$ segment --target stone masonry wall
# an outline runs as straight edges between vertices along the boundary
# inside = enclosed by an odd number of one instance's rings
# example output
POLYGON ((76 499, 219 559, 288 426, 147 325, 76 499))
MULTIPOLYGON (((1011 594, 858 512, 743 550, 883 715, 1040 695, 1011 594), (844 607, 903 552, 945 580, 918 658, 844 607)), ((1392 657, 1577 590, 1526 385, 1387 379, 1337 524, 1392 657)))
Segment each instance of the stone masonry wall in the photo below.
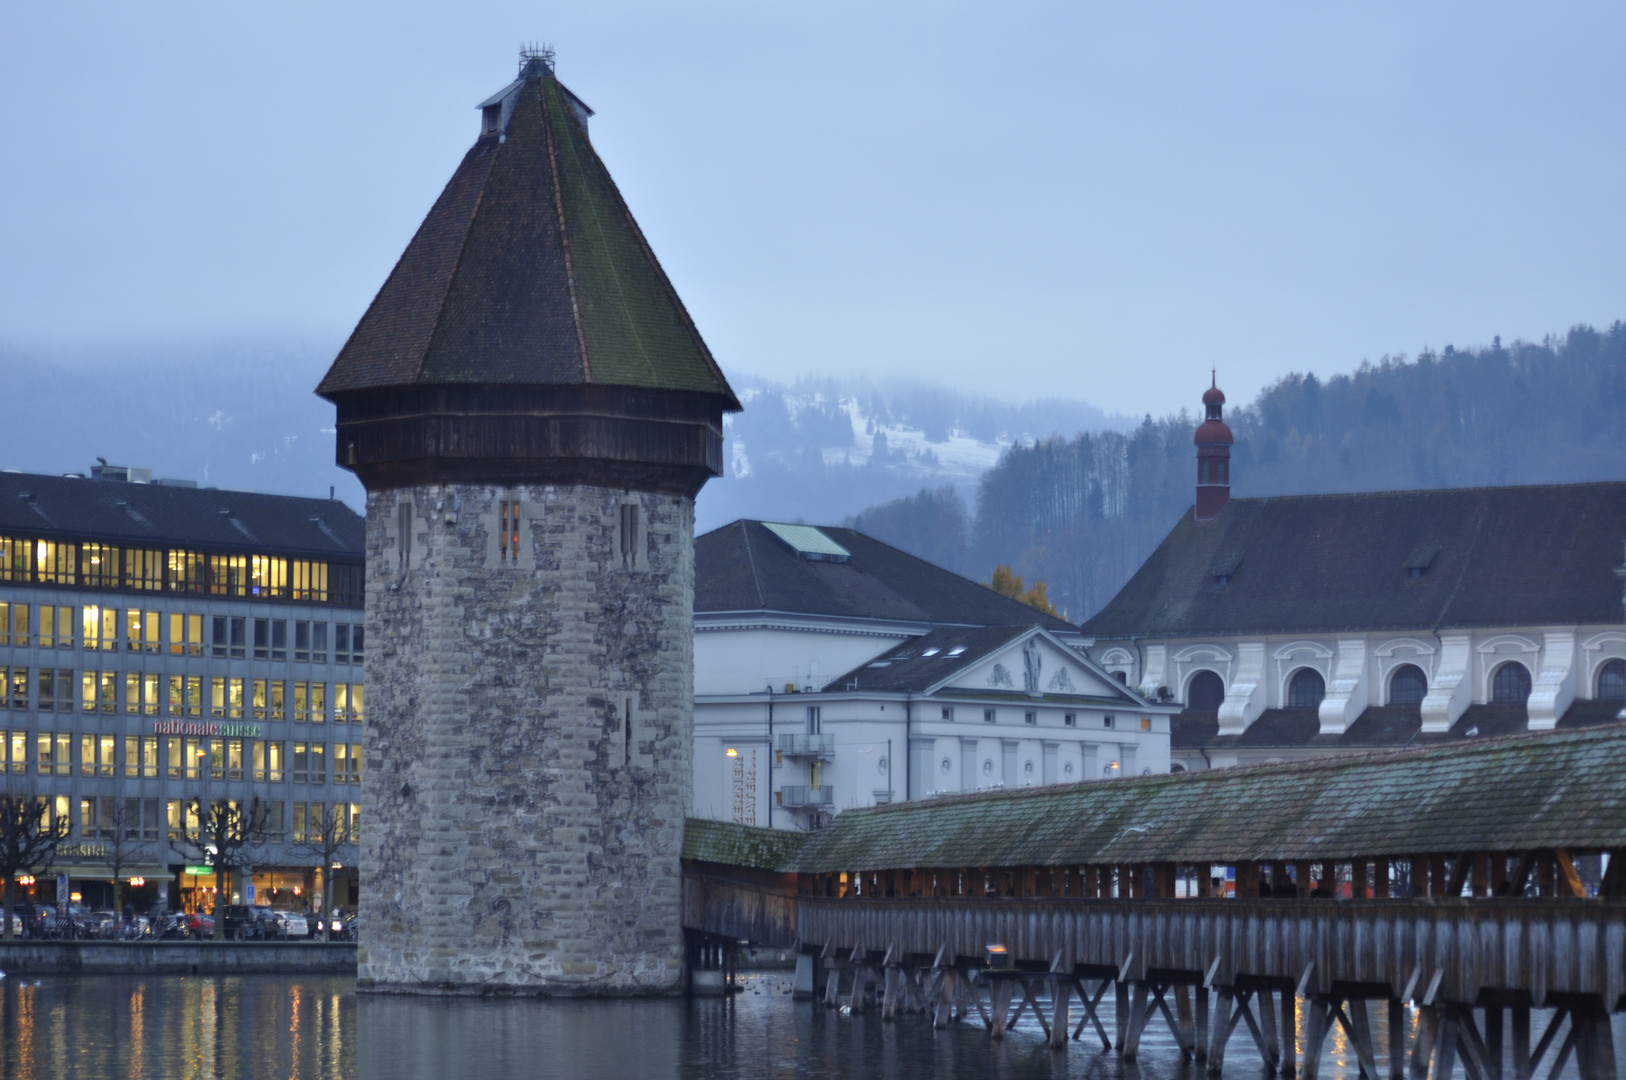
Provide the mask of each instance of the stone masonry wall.
POLYGON ((360 878, 367 924, 357 960, 362 989, 452 993, 661 994, 681 991, 684 953, 680 911, 680 859, 684 822, 692 802, 692 710, 693 500, 581 486, 492 487, 450 485, 369 493, 367 520, 368 718, 360 878), (504 503, 518 505, 518 558, 502 545, 504 503))

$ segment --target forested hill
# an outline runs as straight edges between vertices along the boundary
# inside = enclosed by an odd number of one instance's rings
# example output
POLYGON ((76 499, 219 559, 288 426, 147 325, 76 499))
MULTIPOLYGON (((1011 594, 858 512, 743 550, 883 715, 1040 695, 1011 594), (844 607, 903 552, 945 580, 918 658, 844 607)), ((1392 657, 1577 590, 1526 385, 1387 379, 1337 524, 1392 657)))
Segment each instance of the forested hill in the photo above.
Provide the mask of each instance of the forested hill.
MULTIPOLYGON (((1286 376, 1245 407, 1226 409, 1236 439, 1232 463, 1233 496, 1543 483, 1626 478, 1626 324, 1617 322, 1604 333, 1580 326, 1560 340, 1423 353, 1414 360, 1392 358, 1322 382, 1312 374, 1286 376)), ((870 508, 848 522, 865 532, 984 581, 998 562, 1048 584, 1050 600, 1074 622, 1087 618, 1110 599, 1194 501, 1193 416, 1181 415, 1145 421, 1133 432, 1090 432, 1011 447, 978 482, 974 509, 957 489, 939 488, 870 508)))

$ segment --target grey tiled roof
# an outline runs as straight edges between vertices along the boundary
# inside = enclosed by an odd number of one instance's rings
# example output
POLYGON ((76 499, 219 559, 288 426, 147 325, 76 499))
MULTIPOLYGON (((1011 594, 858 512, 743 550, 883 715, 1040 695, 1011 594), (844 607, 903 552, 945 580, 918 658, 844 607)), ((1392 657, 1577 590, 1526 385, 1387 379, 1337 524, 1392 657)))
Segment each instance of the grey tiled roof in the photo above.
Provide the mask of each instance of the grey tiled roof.
POLYGON ((484 134, 469 150, 318 388, 326 396, 376 388, 457 384, 558 386, 591 384, 692 392, 720 396, 729 410, 739 404, 632 216, 559 83, 540 64, 520 83, 505 132, 484 134))
POLYGON ((1316 759, 1312 761, 960 795, 845 811, 810 838, 786 869, 809 872, 955 867, 1347 858, 1365 855, 1456 854, 1468 850, 1593 849, 1626 847, 1626 728, 1611 726, 1473 741, 1450 747, 1316 759))
POLYGON ((51 538, 96 539, 127 546, 180 546, 213 551, 298 554, 359 563, 364 559, 364 520, 341 501, 232 491, 0 472, 0 535, 51 538))
POLYGON ((854 530, 824 526, 818 528, 851 554, 848 562, 811 561, 800 557, 759 521, 739 520, 698 537, 695 543, 696 572, 695 613, 765 611, 963 626, 1022 627, 1037 625, 1053 630, 1072 631, 1071 625, 854 530))
POLYGON ((1198 522, 1188 512, 1118 594, 1081 629, 1096 638, 1157 638, 1621 622, 1621 584, 1614 574, 1626 541, 1626 482, 1232 499, 1214 520, 1198 522), (1407 582, 1407 565, 1428 562, 1421 582, 1407 582), (1215 574, 1233 567, 1228 585, 1218 585, 1215 574))

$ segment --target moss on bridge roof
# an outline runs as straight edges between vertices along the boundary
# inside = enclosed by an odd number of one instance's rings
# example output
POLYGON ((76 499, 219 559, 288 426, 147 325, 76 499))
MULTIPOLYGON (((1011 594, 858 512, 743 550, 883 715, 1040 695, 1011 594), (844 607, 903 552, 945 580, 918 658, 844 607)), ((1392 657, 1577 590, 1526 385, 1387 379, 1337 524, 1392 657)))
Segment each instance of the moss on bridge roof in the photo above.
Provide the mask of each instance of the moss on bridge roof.
POLYGON ((844 812, 797 847, 787 846, 782 869, 808 873, 915 868, 1166 862, 1193 863, 1446 854, 1493 850, 1626 848, 1626 731, 1614 726, 1577 732, 1525 735, 1436 749, 951 796, 844 812))
POLYGON ((713 820, 689 818, 686 825, 682 858, 687 859, 768 870, 786 871, 810 834, 743 825, 713 820))

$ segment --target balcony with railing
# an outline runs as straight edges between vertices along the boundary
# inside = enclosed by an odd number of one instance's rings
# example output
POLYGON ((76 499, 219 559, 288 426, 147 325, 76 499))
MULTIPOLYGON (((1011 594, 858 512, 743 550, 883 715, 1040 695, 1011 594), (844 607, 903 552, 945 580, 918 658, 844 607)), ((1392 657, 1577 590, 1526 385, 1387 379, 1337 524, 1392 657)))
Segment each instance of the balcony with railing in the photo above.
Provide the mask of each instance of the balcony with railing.
POLYGON ((834 757, 834 739, 824 734, 780 734, 778 744, 778 751, 788 758, 810 758, 822 761, 831 761, 834 757))
POLYGON ((829 785, 818 786, 798 785, 785 785, 780 790, 782 806, 786 808, 807 809, 820 809, 833 807, 833 787, 829 785))

